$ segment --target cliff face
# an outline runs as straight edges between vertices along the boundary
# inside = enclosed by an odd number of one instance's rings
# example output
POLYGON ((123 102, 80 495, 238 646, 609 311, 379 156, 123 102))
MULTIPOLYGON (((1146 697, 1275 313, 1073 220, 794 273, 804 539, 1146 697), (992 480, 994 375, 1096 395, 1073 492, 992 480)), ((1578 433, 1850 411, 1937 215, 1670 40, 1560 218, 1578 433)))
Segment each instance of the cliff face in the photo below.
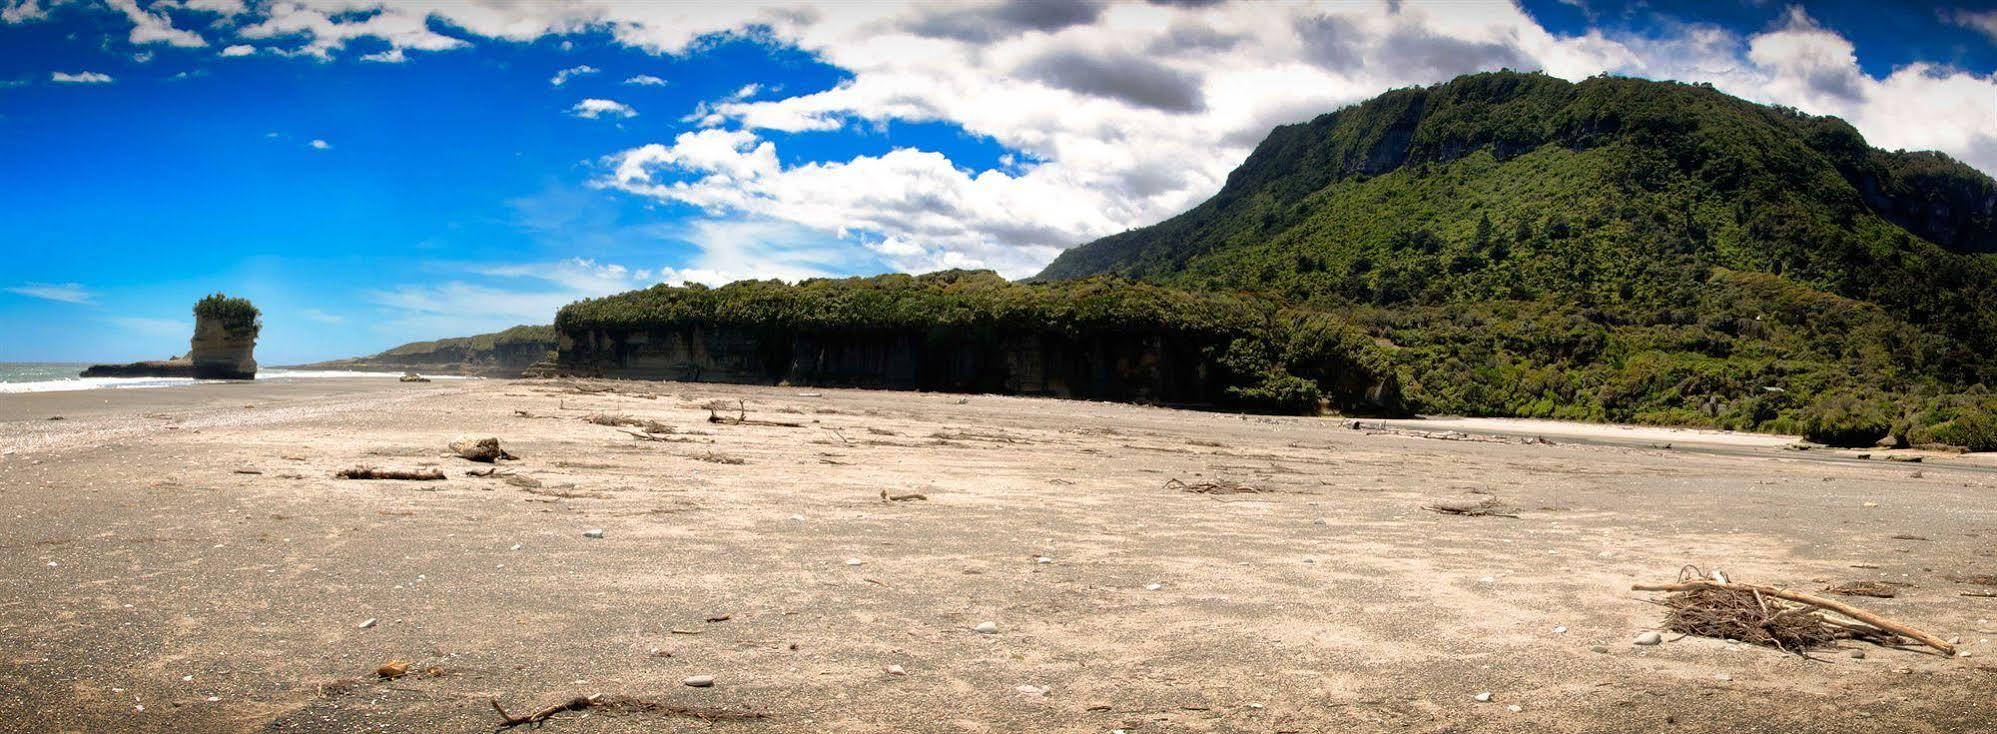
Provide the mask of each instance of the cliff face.
POLYGON ((1048 332, 955 335, 884 331, 863 333, 764 332, 715 324, 658 331, 589 330, 563 334, 556 369, 562 374, 621 378, 1032 395, 1138 402, 1212 403, 1224 400, 1204 344, 1176 343, 1158 336, 1124 335, 1073 338, 1048 332))
POLYGON ((258 368, 253 352, 258 332, 255 327, 231 329, 215 318, 197 316, 195 333, 192 339, 189 357, 192 364, 192 375, 198 379, 221 379, 244 380, 254 379, 258 368))

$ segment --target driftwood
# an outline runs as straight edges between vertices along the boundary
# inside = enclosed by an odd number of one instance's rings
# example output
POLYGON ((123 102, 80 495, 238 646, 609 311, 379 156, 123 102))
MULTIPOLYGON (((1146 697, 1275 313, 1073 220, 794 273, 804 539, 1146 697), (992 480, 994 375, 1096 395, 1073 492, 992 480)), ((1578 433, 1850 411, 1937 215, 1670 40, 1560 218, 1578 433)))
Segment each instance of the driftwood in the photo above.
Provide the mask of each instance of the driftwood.
MULTIPOLYGON (((1766 606, 1763 597, 1786 600, 1842 615, 1870 627, 1870 632, 1880 632, 1911 639, 1950 655, 1955 653, 1954 647, 1945 641, 1927 632, 1835 600, 1776 587, 1708 579, 1701 575, 1677 583, 1632 585, 1632 590, 1689 593, 1713 591, 1750 596, 1766 606)), ((1875 637, 1863 626, 1827 619, 1823 621, 1863 636, 1875 637)))
POLYGON ((491 700, 492 706, 502 718, 502 723, 496 726, 495 731, 504 730, 523 725, 537 725, 555 715, 567 711, 579 711, 596 706, 600 696, 576 697, 576 698, 538 710, 524 716, 515 717, 507 713, 496 699, 491 700))
POLYGON ((497 438, 470 438, 454 441, 448 446, 458 457, 477 462, 494 463, 500 460, 517 460, 518 457, 505 451, 497 438))
POLYGON ((385 469, 369 466, 359 466, 340 470, 335 476, 340 479, 359 480, 397 480, 438 481, 446 479, 445 473, 435 468, 410 470, 385 469))
POLYGON ((1484 497, 1476 500, 1460 500, 1440 502, 1430 505, 1424 505, 1423 509, 1443 514, 1477 517, 1486 516, 1518 519, 1519 515, 1503 511, 1507 509, 1494 497, 1484 497))
POLYGON ((1225 479, 1219 479, 1194 483, 1188 483, 1174 477, 1165 484, 1166 489, 1175 489, 1186 492, 1212 495, 1262 493, 1270 491, 1225 479))
POLYGON ((887 489, 881 489, 879 495, 882 502, 909 501, 925 501, 929 499, 926 494, 918 493, 891 494, 887 489))
POLYGON ((729 417, 718 414, 714 408, 710 407, 709 423, 728 425, 744 425, 782 427, 803 427, 802 423, 753 419, 746 418, 746 406, 744 401, 738 400, 738 415, 734 417, 729 417))

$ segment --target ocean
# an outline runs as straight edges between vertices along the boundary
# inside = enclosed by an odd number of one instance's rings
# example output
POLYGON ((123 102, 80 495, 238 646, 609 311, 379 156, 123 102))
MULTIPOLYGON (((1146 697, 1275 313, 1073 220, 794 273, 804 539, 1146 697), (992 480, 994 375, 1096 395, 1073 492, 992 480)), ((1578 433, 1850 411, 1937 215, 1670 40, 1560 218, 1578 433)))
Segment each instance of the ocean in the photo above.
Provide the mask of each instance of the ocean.
MULTIPOLYGON (((78 363, 14 363, 0 362, 0 394, 105 389, 136 389, 191 385, 203 382, 189 378, 117 377, 109 378, 81 378, 79 373, 90 365, 78 363)), ((334 378, 362 378, 395 379, 401 375, 397 372, 369 372, 322 370, 294 370, 265 368, 259 370, 257 380, 292 380, 334 378)), ((445 376, 429 376, 433 379, 453 379, 445 376)))

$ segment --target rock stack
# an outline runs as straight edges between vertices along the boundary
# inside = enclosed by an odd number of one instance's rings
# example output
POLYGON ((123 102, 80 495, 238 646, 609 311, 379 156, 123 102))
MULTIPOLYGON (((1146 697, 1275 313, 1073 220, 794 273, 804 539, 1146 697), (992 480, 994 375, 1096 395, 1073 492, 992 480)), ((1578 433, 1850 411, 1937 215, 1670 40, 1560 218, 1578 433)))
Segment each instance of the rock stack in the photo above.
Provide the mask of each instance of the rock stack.
POLYGON ((215 294, 203 299, 194 308, 196 323, 190 351, 186 356, 170 360, 140 362, 118 365, 94 365, 83 372, 82 377, 193 377, 199 379, 221 379, 244 380, 254 379, 257 371, 253 350, 260 331, 260 313, 248 300, 215 294))

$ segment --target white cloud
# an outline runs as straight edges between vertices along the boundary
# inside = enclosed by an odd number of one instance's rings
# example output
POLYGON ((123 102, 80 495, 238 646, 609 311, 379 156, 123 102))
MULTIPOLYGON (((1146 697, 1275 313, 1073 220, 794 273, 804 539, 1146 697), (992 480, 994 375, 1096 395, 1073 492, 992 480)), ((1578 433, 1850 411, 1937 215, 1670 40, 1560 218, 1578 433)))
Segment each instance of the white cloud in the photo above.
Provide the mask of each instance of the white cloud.
POLYGON ((257 50, 255 46, 247 44, 236 44, 225 47, 219 54, 224 57, 234 57, 247 56, 255 54, 257 50))
POLYGON ((130 43, 137 44, 163 43, 183 47, 202 47, 209 44, 197 33, 174 27, 170 19, 163 13, 151 12, 139 6, 136 0, 106 0, 109 5, 122 13, 135 24, 129 35, 130 43))
MULTIPOLYGON (((1030 272, 1065 246, 1161 220, 1211 195, 1267 131, 1403 86, 1440 82, 1461 73, 1504 67, 1538 69, 1573 81, 1604 72, 1708 82, 1737 96, 1848 118, 1875 146, 1940 149, 1991 172, 1997 164, 1997 76, 1915 61, 1877 78, 1856 65, 1862 50, 1797 9, 1764 32, 1738 33, 1709 25, 1664 26, 1661 35, 1551 33, 1515 4, 1414 0, 1174 3, 971 0, 944 5, 912 1, 801 7, 789 0, 706 3, 619 2, 527 3, 498 0, 283 0, 256 9, 243 38, 303 39, 299 53, 328 56, 354 37, 378 39, 392 51, 457 49, 466 42, 437 32, 522 42, 587 31, 657 54, 695 54, 712 34, 744 35, 801 50, 844 72, 847 80, 832 89, 794 95, 749 84, 726 98, 702 103, 686 119, 720 136, 676 139, 615 154, 616 188, 723 212, 782 221, 854 243, 901 267, 977 262, 1011 274, 1030 272), (905 150, 782 167, 763 149, 766 132, 823 131, 893 122, 943 122, 1017 153, 1027 164, 973 172, 935 151, 905 150)), ((1943 17, 1983 31, 1997 25, 1997 14, 1958 11, 1943 17)))
POLYGON ((248 9, 244 0, 184 0, 182 7, 191 10, 218 14, 231 17, 245 13, 248 9))
POLYGON ((1997 42, 1997 10, 1972 11, 1965 9, 1959 9, 1954 11, 1947 16, 1951 21, 1959 25, 1979 31, 1997 42))
MULTIPOLYGON (((240 37, 254 39, 276 39, 303 38, 305 43, 290 53, 327 58, 355 38, 377 39, 398 50, 442 51, 468 46, 467 42, 430 30, 429 15, 418 2, 385 5, 355 0, 295 0, 288 2, 277 2, 261 9, 261 20, 238 31, 240 37)), ((462 8, 464 12, 477 12, 481 6, 469 4, 462 8)))
POLYGON ((518 324, 547 324, 560 307, 580 299, 633 290, 659 282, 656 272, 577 258, 563 261, 502 266, 439 264, 435 267, 455 272, 453 278, 439 285, 403 285, 369 294, 369 300, 392 311, 380 325, 397 333, 426 333, 441 336, 456 336, 495 330, 518 324))
POLYGON ((76 304, 90 304, 95 296, 83 285, 76 283, 50 284, 42 283, 26 283, 20 285, 6 288, 7 291, 20 295, 52 301, 76 304))
POLYGON ((637 116, 636 110, 625 104, 613 100, 594 98, 589 98, 583 100, 572 107, 571 111, 574 116, 591 119, 595 119, 606 116, 629 118, 637 116))
POLYGON ((408 60, 402 48, 392 48, 384 51, 363 55, 360 60, 379 63, 402 63, 408 60))
POLYGON ((639 74, 628 78, 622 83, 628 85, 651 86, 664 86, 668 84, 666 80, 660 77, 651 75, 639 74))
POLYGON ((48 6, 41 0, 0 0, 0 22, 12 24, 42 20, 48 16, 48 6))
POLYGON ((113 78, 107 74, 89 71, 75 73, 63 72, 51 72, 51 81, 56 83, 75 84, 103 84, 113 82, 113 78))
POLYGON ((107 321, 126 331, 149 337, 162 338, 188 338, 193 332, 192 321, 167 318, 143 317, 107 317, 107 321))
POLYGON ((574 78, 600 73, 599 69, 586 65, 580 65, 560 70, 550 79, 550 85, 561 86, 574 78))
POLYGON ((314 139, 309 142, 309 147, 318 150, 329 150, 333 146, 323 139, 314 139))

